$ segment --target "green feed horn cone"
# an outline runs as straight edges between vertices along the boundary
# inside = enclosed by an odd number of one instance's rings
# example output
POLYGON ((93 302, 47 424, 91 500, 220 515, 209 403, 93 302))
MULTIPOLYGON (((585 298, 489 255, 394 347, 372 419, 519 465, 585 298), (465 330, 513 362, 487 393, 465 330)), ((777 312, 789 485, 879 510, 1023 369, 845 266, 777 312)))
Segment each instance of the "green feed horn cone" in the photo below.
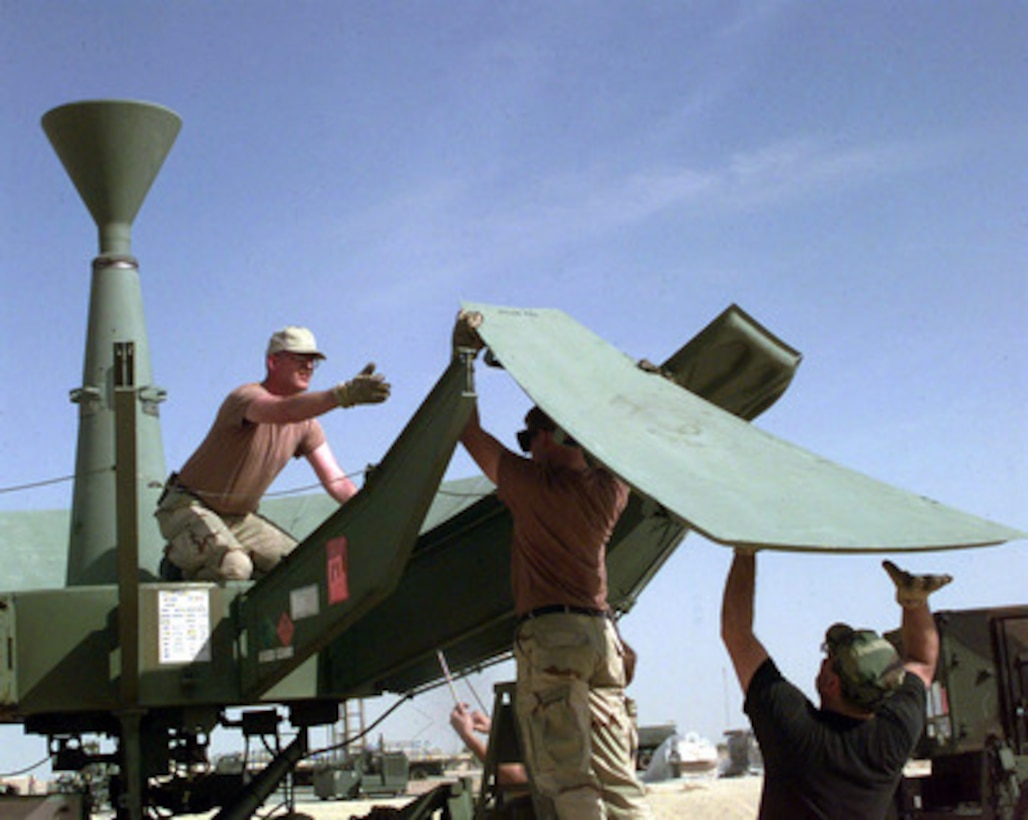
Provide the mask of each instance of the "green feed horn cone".
POLYGON ((71 103, 55 108, 42 117, 43 128, 99 229, 101 254, 127 254, 131 252, 130 233, 131 226, 181 127, 181 118, 171 110, 154 104, 133 101, 99 100, 71 103))
POLYGON ((42 117, 42 127, 99 229, 100 253, 93 260, 82 386, 72 389, 70 398, 79 408, 79 429, 66 578, 68 587, 115 583, 121 576, 121 564, 133 564, 153 578, 164 544, 152 515, 166 472, 158 409, 165 392, 153 383, 143 306, 142 284, 131 244, 132 225, 181 128, 181 118, 165 107, 143 102, 101 100, 74 102, 54 108, 42 117), (134 394, 135 402, 117 401, 118 395, 134 394))

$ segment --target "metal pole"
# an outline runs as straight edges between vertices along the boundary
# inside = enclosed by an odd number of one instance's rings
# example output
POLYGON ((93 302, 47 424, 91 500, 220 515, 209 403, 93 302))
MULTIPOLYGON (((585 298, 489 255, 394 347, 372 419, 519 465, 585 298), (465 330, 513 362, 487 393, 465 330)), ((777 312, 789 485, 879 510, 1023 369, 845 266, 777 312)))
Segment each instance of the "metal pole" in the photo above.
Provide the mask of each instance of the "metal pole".
POLYGON ((121 733, 119 745, 119 762, 124 788, 119 798, 119 805, 115 808, 118 819, 143 820, 143 771, 141 729, 142 709, 126 709, 119 712, 118 716, 121 727, 121 733))
POLYGON ((142 820, 145 785, 142 756, 140 725, 144 710, 138 709, 139 647, 139 550, 137 473, 137 399, 134 370, 135 345, 131 342, 115 342, 113 351, 115 400, 116 510, 119 600, 118 621, 120 664, 120 762, 124 789, 118 809, 119 817, 142 820))
POLYGON ((215 816, 213 820, 246 820, 254 815, 263 802, 273 793, 282 779, 289 775, 297 763, 307 752, 307 727, 300 727, 296 738, 286 748, 246 785, 234 804, 226 806, 215 816))
POLYGON ((138 704, 139 642, 138 638, 139 566, 138 500, 137 483, 137 399, 134 382, 134 345, 130 342, 114 343, 115 420, 116 434, 116 491, 119 603, 118 627, 121 664, 120 685, 122 706, 130 709, 138 704))

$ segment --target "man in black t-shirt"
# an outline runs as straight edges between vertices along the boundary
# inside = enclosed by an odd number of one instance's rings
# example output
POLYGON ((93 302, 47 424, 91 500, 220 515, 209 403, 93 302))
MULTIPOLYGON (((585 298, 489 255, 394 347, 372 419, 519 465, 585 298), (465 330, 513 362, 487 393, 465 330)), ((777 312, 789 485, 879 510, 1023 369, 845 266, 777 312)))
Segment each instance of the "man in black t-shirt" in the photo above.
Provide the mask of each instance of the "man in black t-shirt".
POLYGON ((901 628, 902 658, 893 645, 870 630, 856 630, 842 623, 829 627, 823 648, 826 654, 815 682, 821 703, 818 709, 794 685, 785 680, 753 631, 756 562, 753 550, 737 549, 724 589, 721 632, 745 696, 745 711, 749 715, 764 761, 765 776, 760 812, 760 818, 799 820, 806 818, 884 819, 903 768, 924 728, 926 689, 932 683, 939 650, 939 637, 927 603, 928 595, 950 581, 950 576, 911 575, 888 561, 882 563, 895 584, 903 614, 901 628))

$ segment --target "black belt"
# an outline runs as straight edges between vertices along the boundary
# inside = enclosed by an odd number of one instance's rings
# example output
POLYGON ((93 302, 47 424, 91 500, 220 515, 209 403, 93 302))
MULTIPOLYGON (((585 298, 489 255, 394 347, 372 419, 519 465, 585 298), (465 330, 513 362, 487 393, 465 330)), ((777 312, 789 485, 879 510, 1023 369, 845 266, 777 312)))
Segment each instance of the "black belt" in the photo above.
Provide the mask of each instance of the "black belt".
POLYGON ((171 490, 176 488, 177 473, 171 473, 163 486, 162 491, 159 496, 157 503, 158 505, 162 504, 171 490))
POLYGON ((528 620, 551 614, 572 614, 583 615, 591 617, 609 617, 610 613, 606 610, 570 605, 556 604, 537 607, 517 617, 517 623, 520 624, 528 620))
POLYGON ((158 499, 158 506, 162 503, 170 492, 174 490, 191 496, 202 503, 206 505, 202 498, 197 494, 188 488, 178 482, 178 473, 172 472, 169 476, 158 499))

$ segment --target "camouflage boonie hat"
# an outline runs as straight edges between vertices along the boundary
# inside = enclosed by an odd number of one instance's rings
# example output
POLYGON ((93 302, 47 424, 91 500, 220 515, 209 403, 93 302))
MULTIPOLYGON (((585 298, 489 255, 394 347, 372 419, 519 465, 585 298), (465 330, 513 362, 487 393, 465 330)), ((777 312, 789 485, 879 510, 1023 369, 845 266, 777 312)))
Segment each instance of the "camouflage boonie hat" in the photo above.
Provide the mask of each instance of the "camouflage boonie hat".
POLYGON ((864 629, 856 630, 846 624, 836 623, 827 630, 824 648, 833 662, 833 667, 840 678, 844 696, 855 705, 869 711, 874 709, 902 683, 905 675, 902 659, 892 644, 873 631, 864 629))

